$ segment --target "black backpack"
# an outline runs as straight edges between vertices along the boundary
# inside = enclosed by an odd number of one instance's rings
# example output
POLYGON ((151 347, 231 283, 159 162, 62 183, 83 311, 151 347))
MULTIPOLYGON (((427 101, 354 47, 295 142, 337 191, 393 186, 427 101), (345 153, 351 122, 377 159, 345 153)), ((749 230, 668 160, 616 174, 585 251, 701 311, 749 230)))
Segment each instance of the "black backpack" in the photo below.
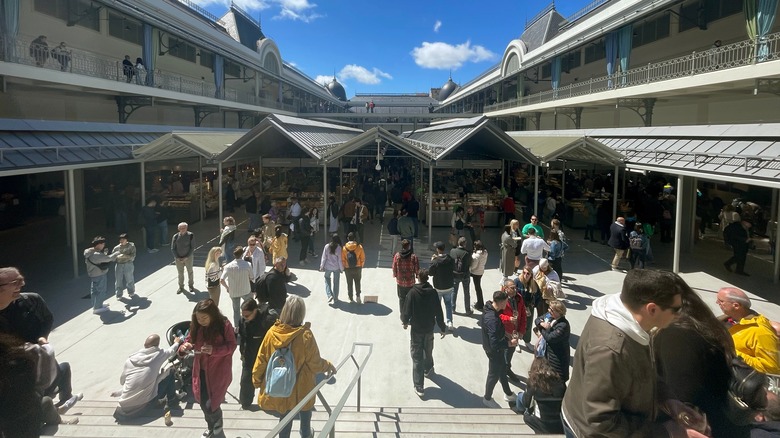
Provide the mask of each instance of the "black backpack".
POLYGON ((349 250, 348 249, 346 258, 347 258, 348 267, 352 268, 357 267, 358 263, 356 254, 354 250, 349 250))
POLYGON ((394 217, 387 224, 387 229, 390 235, 398 235, 399 233, 397 225, 398 225, 398 219, 394 217))
POLYGON ((465 256, 465 252, 464 254, 457 257, 454 261, 454 266, 453 273, 457 278, 461 278, 464 276, 465 272, 464 273, 463 259, 465 256))

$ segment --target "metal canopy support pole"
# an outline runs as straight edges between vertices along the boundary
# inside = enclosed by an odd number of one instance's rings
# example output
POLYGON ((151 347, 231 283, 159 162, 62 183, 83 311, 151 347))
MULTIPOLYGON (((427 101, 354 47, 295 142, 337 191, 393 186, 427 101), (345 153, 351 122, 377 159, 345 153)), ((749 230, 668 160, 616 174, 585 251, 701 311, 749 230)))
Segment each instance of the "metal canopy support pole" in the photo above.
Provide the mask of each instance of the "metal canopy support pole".
MULTIPOLYGON (((428 205, 427 212, 428 238, 428 246, 430 247, 432 244, 432 203, 433 181, 433 168, 434 162, 429 162, 429 178, 428 205)), ((422 161, 421 164, 422 167, 422 161)))
MULTIPOLYGON (((145 187, 145 161, 140 161, 140 188, 141 204, 141 208, 145 207, 147 202, 146 198, 145 187)), ((146 242, 146 233, 150 232, 146 228, 145 223, 142 226, 142 237, 144 238, 144 242, 146 242)))
POLYGON ((71 239, 72 265, 73 269, 73 277, 78 279, 79 273, 79 267, 78 240, 76 217, 76 202, 74 169, 67 169, 68 193, 68 206, 67 210, 69 220, 71 239))
POLYGON ((535 164, 534 192, 534 198, 533 215, 538 217, 538 213, 539 187, 539 166, 535 164))
POLYGON ((218 170, 218 186, 217 184, 218 192, 218 199, 219 203, 218 212, 218 224, 221 225, 223 216, 223 192, 222 188, 223 184, 222 171, 222 162, 217 162, 218 170))
POLYGON ((619 179, 618 176, 619 168, 616 164, 614 169, 613 192, 613 212, 612 219, 617 218, 618 215, 617 210, 618 188, 619 179))
MULTIPOLYGON (((561 183, 561 202, 565 207, 565 197, 566 175, 566 161, 564 158, 562 161, 563 166, 562 170, 561 183)), ((565 208, 564 211, 565 212, 565 208)), ((565 217, 565 213, 564 214, 565 217)))
POLYGON ((339 203, 341 206, 344 202, 343 187, 343 160, 341 156, 339 159, 339 203))
POLYGON ((674 238, 673 263, 672 271, 676 273, 680 273, 681 234, 683 233, 680 232, 682 225, 683 198, 682 193, 686 190, 684 186, 684 180, 682 176, 679 176, 677 182, 677 189, 675 221, 673 233, 674 238))
POLYGON ((777 255, 780 254, 780 190, 774 188, 775 196, 772 198, 776 200, 775 227, 776 227, 774 235, 775 242, 774 243, 774 255, 773 259, 774 261, 773 282, 776 284, 780 282, 780 257, 777 255))
POLYGON ((328 194, 327 171, 327 162, 323 162, 323 209, 319 212, 323 217, 323 225, 324 231, 323 235, 324 237, 324 241, 323 245, 328 244, 329 216, 327 210, 328 202, 328 194), (321 213, 324 212, 324 214, 321 213))
POLYGON ((508 195, 509 191, 506 186, 506 171, 505 166, 506 164, 504 159, 501 159, 501 183, 502 187, 501 188, 505 190, 508 195))
POLYGON ((199 183, 199 219, 202 223, 205 217, 204 210, 205 210, 204 195, 205 185, 203 181, 203 174, 202 157, 198 155, 198 161, 199 183))

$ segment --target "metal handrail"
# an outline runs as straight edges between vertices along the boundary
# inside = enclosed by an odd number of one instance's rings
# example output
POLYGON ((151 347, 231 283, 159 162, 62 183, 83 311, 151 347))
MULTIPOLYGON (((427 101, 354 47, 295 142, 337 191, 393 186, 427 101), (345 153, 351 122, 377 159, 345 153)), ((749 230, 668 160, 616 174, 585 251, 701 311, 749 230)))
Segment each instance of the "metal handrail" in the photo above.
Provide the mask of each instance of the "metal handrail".
POLYGON ((366 364, 372 353, 373 347, 373 343, 359 343, 355 342, 352 346, 350 354, 342 360, 336 368, 336 373, 321 381, 290 411, 285 415, 275 428, 268 433, 267 437, 275 437, 286 425, 294 420, 303 407, 310 399, 316 395, 323 405, 329 416, 327 421, 319 435, 322 438, 326 436, 335 437, 335 423, 355 385, 357 385, 357 411, 360 412, 361 402, 361 393, 362 373, 366 364), (338 372, 344 365, 348 359, 352 359, 352 361, 357 367, 356 375, 352 379, 337 405, 332 409, 327 403, 320 391, 322 387, 333 380, 338 372), (360 363, 354 358, 356 347, 368 347, 368 352, 360 363))
POLYGON ((617 89, 664 81, 682 77, 687 77, 754 64, 757 62, 757 48, 759 44, 766 45, 768 55, 765 61, 780 60, 780 32, 769 35, 761 41, 747 40, 688 54, 678 57, 660 61, 611 75, 607 75, 563 86, 556 89, 544 91, 484 107, 484 112, 488 112, 528 105, 545 103, 557 100, 586 95, 617 89))

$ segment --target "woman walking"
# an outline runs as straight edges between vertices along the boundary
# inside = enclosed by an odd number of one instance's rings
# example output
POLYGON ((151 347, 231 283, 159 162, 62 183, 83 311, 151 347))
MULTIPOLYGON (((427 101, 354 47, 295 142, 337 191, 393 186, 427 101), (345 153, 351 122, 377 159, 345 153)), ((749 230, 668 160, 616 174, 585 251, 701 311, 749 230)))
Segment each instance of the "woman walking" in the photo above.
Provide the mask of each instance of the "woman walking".
POLYGON ((220 263, 220 259, 222 255, 222 249, 219 247, 213 247, 209 250, 205 264, 207 288, 209 296, 214 302, 218 306, 220 298, 221 290, 220 278, 222 273, 222 267, 220 263))
POLYGON ((179 348, 179 354, 183 355, 191 351, 195 353, 195 357, 192 377, 192 388, 195 399, 200 405, 205 417, 208 428, 202 436, 212 438, 225 438, 221 405, 225 400, 228 387, 232 380, 232 355, 237 346, 234 329, 228 319, 222 315, 214 301, 209 298, 197 303, 192 314, 190 330, 183 344, 179 348))
POLYGON ((325 286, 325 291, 328 298, 328 303, 331 304, 338 302, 340 274, 344 270, 342 256, 341 240, 337 233, 332 235, 331 242, 324 247, 322 253, 320 267, 319 271, 324 272, 325 286), (333 285, 331 288, 331 278, 333 281, 333 285))
MULTIPOLYGON (((310 323, 304 323, 306 309, 303 299, 291 294, 287 299, 278 320, 265 336, 258 352, 253 371, 253 385, 260 390, 257 403, 262 409, 278 415, 281 420, 291 410, 315 387, 315 374, 324 373, 329 377, 337 372, 332 363, 320 357, 320 353, 315 339, 310 329, 310 323), (272 397, 266 393, 266 368, 274 352, 281 348, 288 348, 292 352, 297 379, 289 397, 272 397)), ((315 400, 311 396, 299 413, 301 437, 312 437, 311 418, 315 400)), ((292 430, 292 422, 288 422, 279 433, 279 438, 289 438, 292 430)))
POLYGON ((505 279, 514 274, 515 268, 515 251, 518 246, 517 240, 513 239, 511 232, 512 232, 510 224, 506 224, 504 227, 504 232, 501 236, 501 261, 500 268, 505 279))
POLYGON ((481 284, 481 279, 484 273, 486 263, 488 254, 480 239, 473 242, 473 252, 471 262, 469 269, 471 277, 473 281, 475 290, 477 295, 477 300, 474 305, 474 310, 483 311, 484 305, 484 299, 481 284))
POLYGON ((563 278, 563 271, 562 264, 565 247, 565 243, 560 238, 559 232, 551 231, 549 243, 550 249, 548 260, 561 279, 563 278))

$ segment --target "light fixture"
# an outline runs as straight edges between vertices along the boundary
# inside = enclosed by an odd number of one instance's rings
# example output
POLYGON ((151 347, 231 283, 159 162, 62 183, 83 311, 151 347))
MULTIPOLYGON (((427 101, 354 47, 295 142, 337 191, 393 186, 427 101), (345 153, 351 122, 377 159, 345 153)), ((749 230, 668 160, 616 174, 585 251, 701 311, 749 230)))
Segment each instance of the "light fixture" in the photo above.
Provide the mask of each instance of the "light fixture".
POLYGON ((376 170, 379 171, 382 169, 380 161, 382 160, 381 145, 381 140, 380 138, 376 138, 375 140, 377 144, 377 155, 376 160, 377 158, 377 163, 375 167, 376 170))

